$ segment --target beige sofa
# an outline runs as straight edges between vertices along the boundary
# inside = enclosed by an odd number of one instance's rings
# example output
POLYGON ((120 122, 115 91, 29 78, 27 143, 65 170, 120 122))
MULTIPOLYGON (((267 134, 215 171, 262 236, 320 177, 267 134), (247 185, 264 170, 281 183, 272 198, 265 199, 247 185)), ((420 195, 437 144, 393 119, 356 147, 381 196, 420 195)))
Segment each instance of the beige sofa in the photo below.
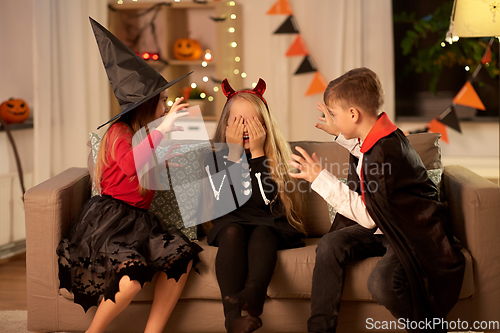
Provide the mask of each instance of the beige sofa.
MULTIPOLYGON (((27 247, 28 327, 29 331, 84 331, 89 325, 95 312, 95 307, 85 314, 80 306, 73 303, 70 294, 58 289, 57 257, 55 251, 61 236, 66 230, 70 221, 90 195, 89 172, 84 168, 72 168, 30 189, 25 196, 27 247)), ((448 317, 448 321, 467 321, 471 325, 476 321, 500 321, 500 187, 461 166, 446 166, 444 170, 441 188, 445 199, 448 203, 454 232, 463 243, 467 265, 460 299, 448 317)), ((315 248, 320 236, 328 231, 330 225, 327 205, 315 192, 308 191, 306 198, 308 210, 306 224, 309 235, 304 248, 279 251, 277 267, 270 284, 262 318, 263 326, 258 332, 307 332, 306 323, 310 313, 310 294, 312 274, 315 261, 315 248)), ((204 250, 201 254, 200 274, 191 272, 185 289, 167 325, 165 332, 224 332, 224 320, 219 290, 213 265, 217 249, 206 245, 206 240, 202 239, 198 241, 204 250)), ((338 332, 373 332, 366 319, 373 318, 370 322, 395 320, 386 309, 373 301, 367 289, 367 277, 379 258, 369 258, 348 267, 339 320, 338 332)), ((153 284, 147 284, 130 305, 110 326, 108 330, 118 332, 142 332, 146 321, 152 296, 153 284)), ((295 142, 292 146, 299 145, 311 152, 316 151, 328 169, 340 177, 346 177, 348 153, 335 142, 295 142)), ((410 140, 428 169, 440 168, 440 150, 437 144, 438 135, 426 133, 410 135, 410 140)))

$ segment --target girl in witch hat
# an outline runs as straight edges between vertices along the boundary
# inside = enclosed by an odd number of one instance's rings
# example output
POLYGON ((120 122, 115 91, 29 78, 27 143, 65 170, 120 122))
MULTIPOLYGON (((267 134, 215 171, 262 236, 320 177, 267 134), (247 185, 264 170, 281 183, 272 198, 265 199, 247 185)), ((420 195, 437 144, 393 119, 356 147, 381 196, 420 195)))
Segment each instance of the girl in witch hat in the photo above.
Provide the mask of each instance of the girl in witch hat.
POLYGON ((262 313, 268 286, 275 268, 277 257, 277 250, 303 246, 304 229, 301 220, 300 195, 299 191, 287 191, 286 188, 297 188, 297 182, 288 175, 288 160, 292 151, 279 130, 263 96, 266 86, 265 82, 261 79, 253 90, 234 91, 226 79, 222 83, 222 89, 227 99, 213 139, 214 147, 223 143, 224 148, 214 152, 217 158, 205 158, 205 170, 210 181, 207 192, 212 193, 214 216, 222 216, 212 220, 213 225, 208 234, 208 244, 218 247, 216 262, 216 272, 223 301, 226 328, 228 332, 252 332, 260 327, 262 323, 259 317, 262 313), (227 207, 232 198, 220 198, 221 194, 234 192, 238 200, 236 209, 224 215, 218 214, 221 210, 230 211, 227 207), (222 182, 215 180, 216 171, 222 164, 231 175, 242 175, 222 182), (246 310, 249 315, 241 317, 241 310, 246 310), (215 165, 214 160, 225 162, 215 165))
POLYGON ((145 332, 162 332, 165 325, 183 289, 189 272, 201 249, 176 229, 167 229, 157 217, 147 211, 154 197, 154 191, 142 188, 138 180, 136 166, 148 160, 167 132, 180 129, 174 125, 174 120, 188 113, 180 112, 188 106, 181 98, 168 111, 166 89, 181 79, 168 82, 101 25, 90 19, 109 80, 122 109, 121 113, 101 126, 113 121, 103 138, 99 150, 94 183, 101 189, 101 196, 95 196, 88 200, 81 212, 71 224, 68 232, 58 245, 60 286, 74 293, 74 302, 80 304, 86 311, 103 297, 92 322, 87 332, 103 332, 111 321, 129 304, 145 282, 150 281, 155 274, 159 272, 152 306, 145 332), (134 133, 152 121, 166 115, 161 124, 133 149, 131 141, 134 133))

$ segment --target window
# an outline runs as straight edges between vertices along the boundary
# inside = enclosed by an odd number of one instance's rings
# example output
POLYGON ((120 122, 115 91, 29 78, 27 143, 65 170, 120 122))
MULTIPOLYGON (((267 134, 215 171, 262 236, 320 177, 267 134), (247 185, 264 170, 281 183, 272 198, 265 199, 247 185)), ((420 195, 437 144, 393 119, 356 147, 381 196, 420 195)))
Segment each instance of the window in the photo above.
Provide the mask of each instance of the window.
MULTIPOLYGON (((451 62, 449 57, 459 57, 458 53, 454 54, 458 47, 467 44, 481 44, 482 47, 476 48, 475 56, 480 58, 490 38, 470 38, 466 41, 460 40, 452 47, 446 42, 443 47, 439 46, 444 40, 449 23, 453 1, 438 0, 430 1, 416 0, 418 1, 393 1, 394 30, 395 80, 396 108, 396 119, 402 121, 426 121, 431 120, 445 111, 462 87, 473 75, 472 70, 481 62, 470 58, 470 70, 466 71, 465 64, 456 63, 448 67, 451 62), (419 39, 418 47, 413 47, 408 55, 404 55, 401 44, 406 36, 408 30, 415 30, 412 20, 412 14, 415 21, 422 19, 440 27, 438 32, 426 32, 426 38, 419 39), (430 91, 434 74, 425 72, 417 73, 416 67, 431 63, 435 63, 441 66, 441 73, 435 87, 436 94, 430 91)), ((498 121, 499 109, 499 88, 498 74, 492 79, 486 69, 482 68, 471 82, 487 111, 478 110, 459 105, 455 108, 458 116, 461 120, 476 121, 498 121)), ((498 65, 498 41, 496 38, 492 46, 492 64, 498 65)))

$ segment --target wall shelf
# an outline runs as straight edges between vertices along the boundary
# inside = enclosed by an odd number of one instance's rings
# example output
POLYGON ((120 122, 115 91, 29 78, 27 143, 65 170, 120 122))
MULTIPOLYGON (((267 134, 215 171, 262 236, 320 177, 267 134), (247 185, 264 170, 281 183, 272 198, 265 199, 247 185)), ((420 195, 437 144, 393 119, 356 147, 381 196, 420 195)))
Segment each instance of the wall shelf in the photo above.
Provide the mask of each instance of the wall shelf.
MULTIPOLYGON (((34 119, 30 118, 25 121, 26 122, 15 124, 8 124, 10 130, 12 131, 26 129, 31 129, 34 127, 33 120, 34 119)), ((0 124, 0 132, 5 132, 5 128, 0 124)))
MULTIPOLYGON (((109 28, 112 33, 138 54, 145 52, 158 53, 166 63, 159 61, 147 61, 151 66, 170 81, 193 71, 194 73, 171 88, 168 95, 172 99, 182 96, 183 89, 194 83, 207 94, 207 100, 202 109, 202 114, 205 119, 219 119, 221 113, 226 100, 220 88, 220 81, 227 77, 234 89, 243 89, 243 80, 241 76, 243 64, 241 57, 243 53, 241 39, 242 41, 241 7, 231 1, 208 1, 204 3, 186 2, 173 2, 163 3, 158 1, 134 2, 125 0, 122 5, 114 1, 109 1, 109 28), (203 51, 210 49, 213 59, 207 62, 207 67, 202 67, 203 55, 197 60, 179 60, 174 55, 173 48, 177 40, 183 38, 190 38, 198 41, 203 51), (153 35, 150 22, 154 24, 156 37, 153 35), (208 77, 208 82, 204 82, 204 77, 208 77), (233 41, 237 43, 236 47, 232 46, 233 41), (148 10, 155 6, 155 10, 148 10)), ((112 105, 111 110, 112 116, 122 112, 112 94, 111 101, 112 105)))
MULTIPOLYGON (((201 66, 201 64, 204 60, 200 58, 199 60, 183 60, 171 59, 167 59, 168 63, 171 65, 175 65, 182 66, 180 65, 195 66, 201 66)), ((207 66, 214 66, 216 65, 216 61, 212 60, 211 61, 207 61, 207 66)))

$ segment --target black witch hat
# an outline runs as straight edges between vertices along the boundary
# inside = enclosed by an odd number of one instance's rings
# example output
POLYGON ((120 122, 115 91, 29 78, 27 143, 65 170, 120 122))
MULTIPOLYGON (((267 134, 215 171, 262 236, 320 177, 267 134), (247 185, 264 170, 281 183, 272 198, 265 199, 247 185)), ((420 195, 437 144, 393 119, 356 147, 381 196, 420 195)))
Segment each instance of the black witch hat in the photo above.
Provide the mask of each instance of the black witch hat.
POLYGON ((140 105, 191 74, 191 72, 184 76, 175 80, 169 82, 166 80, 140 57, 106 29, 93 19, 89 17, 107 75, 116 97, 122 110, 122 112, 98 127, 98 129, 140 105))

